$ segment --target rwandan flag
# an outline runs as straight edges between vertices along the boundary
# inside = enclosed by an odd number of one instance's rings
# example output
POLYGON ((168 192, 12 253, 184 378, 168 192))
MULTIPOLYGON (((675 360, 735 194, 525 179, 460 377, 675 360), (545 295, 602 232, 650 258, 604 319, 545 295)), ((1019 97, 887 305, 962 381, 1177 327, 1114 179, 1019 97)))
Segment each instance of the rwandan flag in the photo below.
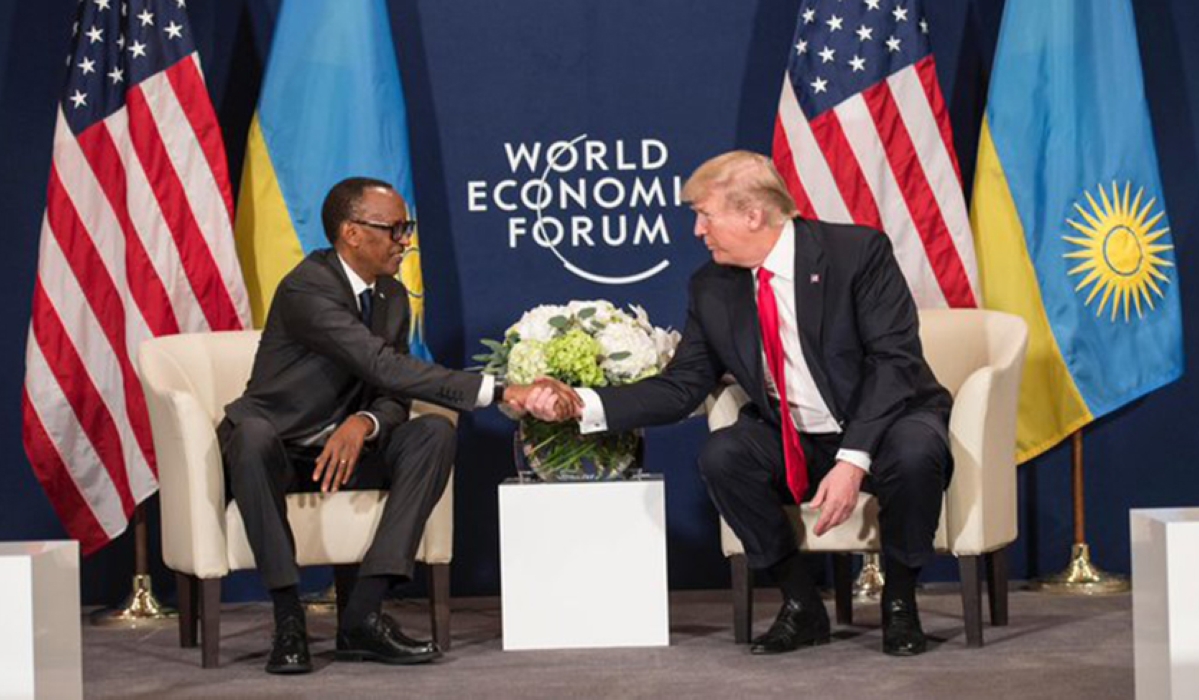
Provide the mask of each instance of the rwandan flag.
MULTIPOLYGON (((369 176, 392 183, 407 202, 410 217, 416 218, 405 103, 387 11, 383 0, 284 0, 275 31, 262 91, 250 130, 235 227, 236 241, 256 326, 262 326, 278 281, 310 251, 329 246, 321 225, 320 210, 326 193, 335 183, 349 176, 369 176)), ((409 292, 412 320, 409 340, 412 354, 428 360, 430 356, 423 337, 423 296, 418 233, 406 255, 400 275, 409 292)))
POLYGON ((972 215, 985 307, 1021 314, 1031 328, 1030 348, 1021 391, 1018 428, 1018 460, 1024 461, 1046 451, 1076 429, 1181 376, 1183 356, 1178 279, 1144 87, 1130 0, 1007 0, 979 150, 972 215))

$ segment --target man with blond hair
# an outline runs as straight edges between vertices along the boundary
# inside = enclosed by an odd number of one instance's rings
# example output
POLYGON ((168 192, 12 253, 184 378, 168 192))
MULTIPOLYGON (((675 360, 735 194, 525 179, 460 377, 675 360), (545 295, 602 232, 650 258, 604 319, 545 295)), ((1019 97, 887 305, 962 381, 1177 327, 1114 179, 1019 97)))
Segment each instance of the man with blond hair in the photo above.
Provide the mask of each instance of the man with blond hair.
POLYGON ((883 652, 904 657, 921 653, 927 648, 915 600, 916 577, 932 553, 944 490, 952 473, 947 424, 952 398, 935 379, 922 354, 916 307, 885 235, 875 230, 800 218, 788 188, 768 158, 755 153, 734 150, 702 164, 684 186, 683 196, 696 214, 695 233, 713 257, 691 277, 686 328, 672 363, 658 376, 625 387, 577 391, 581 409, 563 389, 534 389, 526 406, 545 420, 568 415, 579 420, 582 432, 621 431, 678 421, 690 414, 729 372, 751 398, 734 425, 711 434, 699 457, 699 467, 716 507, 743 543, 751 566, 771 573, 785 600, 771 629, 751 642, 753 654, 775 654, 830 641, 830 621, 809 572, 798 554, 794 530, 783 506, 807 500, 821 512, 814 533, 820 536, 849 518, 863 489, 877 496, 887 580, 882 600, 883 652))

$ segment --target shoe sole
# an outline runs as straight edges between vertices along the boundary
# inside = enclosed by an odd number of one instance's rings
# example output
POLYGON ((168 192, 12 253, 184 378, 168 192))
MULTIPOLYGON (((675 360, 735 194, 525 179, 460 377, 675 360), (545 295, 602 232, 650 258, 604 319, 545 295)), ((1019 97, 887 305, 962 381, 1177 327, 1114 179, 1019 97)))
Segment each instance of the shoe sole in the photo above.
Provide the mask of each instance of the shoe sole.
POLYGON ((882 649, 885 655, 897 657, 911 657, 920 655, 926 652, 928 647, 923 646, 917 649, 882 649))
POLYGON ((336 650, 335 659, 339 661, 360 662, 375 662, 390 665, 410 665, 428 663, 441 657, 441 652, 432 652, 424 654, 417 654, 401 657, 388 657, 373 652, 352 650, 336 650))
POLYGON ((751 655, 776 655, 786 653, 793 652, 806 647, 813 647, 825 645, 830 643, 832 637, 824 637, 804 641, 792 648, 775 650, 757 649, 751 647, 750 651, 751 655))
POLYGON ((310 665, 303 666, 298 665, 296 666, 284 666, 273 668, 269 667, 265 669, 266 672, 275 675, 295 675, 311 673, 314 668, 310 665))

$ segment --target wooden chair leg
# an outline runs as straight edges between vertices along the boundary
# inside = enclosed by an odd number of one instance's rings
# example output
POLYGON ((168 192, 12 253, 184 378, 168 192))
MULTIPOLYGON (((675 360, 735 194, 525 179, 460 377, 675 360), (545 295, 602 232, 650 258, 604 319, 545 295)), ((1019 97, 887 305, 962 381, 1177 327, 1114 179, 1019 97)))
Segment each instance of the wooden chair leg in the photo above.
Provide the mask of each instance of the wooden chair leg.
POLYGON ((212 579, 198 579, 200 620, 200 634, 202 646, 202 668, 217 668, 220 663, 219 655, 220 625, 221 577, 212 579))
POLYGON ((335 594, 335 602, 337 617, 339 623, 354 586, 357 580, 359 564, 342 564, 333 566, 333 571, 335 594))
POLYGON ((1006 626, 1008 622, 1008 583, 1007 552, 1006 547, 985 555, 987 566, 987 582, 991 621, 992 626, 1006 626))
POLYGON ((982 610, 981 602, 982 588, 982 574, 983 558, 978 555, 967 555, 958 557, 962 592, 963 609, 966 632, 967 647, 983 647, 982 610))
POLYGON ((753 587, 747 557, 743 554, 736 554, 729 557, 731 575, 733 606, 734 639, 736 644, 748 644, 752 636, 753 587))
POLYGON ((431 622, 434 640, 443 651, 449 651, 451 646, 450 623, 450 564, 432 564, 428 566, 428 584, 430 603, 431 622))
POLYGON ((177 601, 179 617, 179 624, 180 646, 184 648, 193 648, 197 646, 197 595, 196 578, 192 575, 176 572, 177 601))
POLYGON ((833 553, 833 578, 835 599, 836 617, 837 623, 843 625, 853 625, 852 588, 852 566, 851 553, 833 553))

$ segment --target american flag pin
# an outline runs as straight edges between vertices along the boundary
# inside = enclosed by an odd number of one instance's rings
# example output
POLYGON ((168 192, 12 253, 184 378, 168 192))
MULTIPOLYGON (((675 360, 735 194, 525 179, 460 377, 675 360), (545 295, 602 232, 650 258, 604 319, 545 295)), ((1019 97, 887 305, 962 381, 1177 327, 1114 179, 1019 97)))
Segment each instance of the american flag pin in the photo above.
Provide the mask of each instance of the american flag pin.
POLYGON ((810 283, 814 284, 819 283, 820 279, 820 275, 818 274, 811 274, 810 279, 810 283))

